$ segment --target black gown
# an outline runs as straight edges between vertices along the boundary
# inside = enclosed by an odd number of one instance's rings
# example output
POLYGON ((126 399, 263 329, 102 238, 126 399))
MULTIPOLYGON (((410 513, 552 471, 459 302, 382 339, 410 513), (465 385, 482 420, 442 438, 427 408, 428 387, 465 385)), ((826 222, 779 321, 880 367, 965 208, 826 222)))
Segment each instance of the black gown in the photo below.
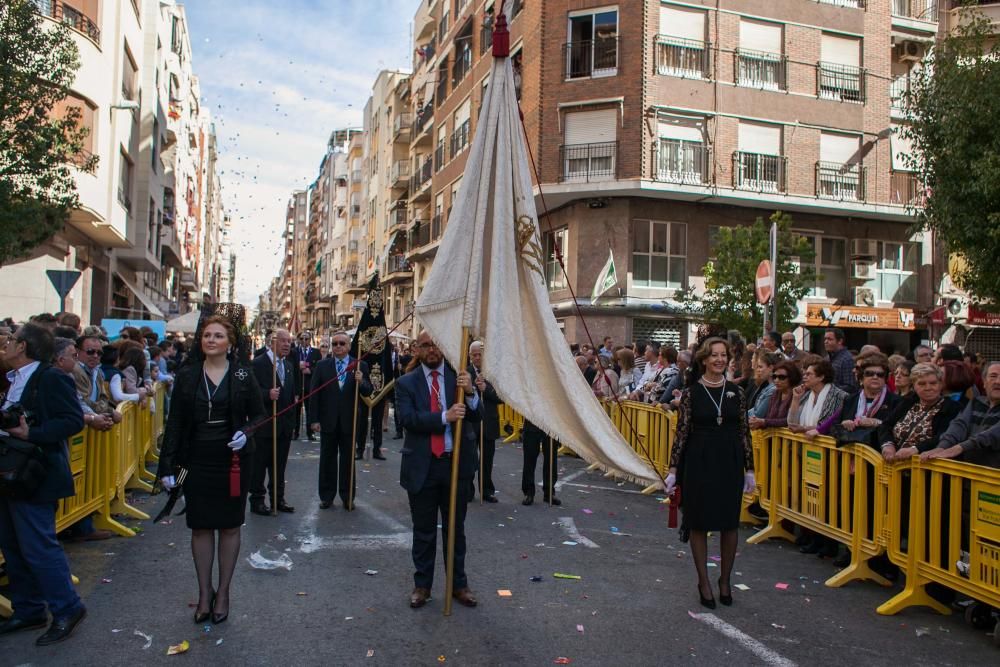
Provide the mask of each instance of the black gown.
POLYGON ((189 529, 223 529, 240 527, 245 521, 245 510, 250 473, 245 464, 251 457, 240 457, 240 494, 237 498, 230 495, 230 473, 233 451, 227 446, 234 432, 229 417, 230 409, 229 374, 228 371, 217 387, 211 384, 211 380, 199 382, 194 401, 194 434, 188 449, 187 477, 183 485, 186 507, 186 521, 189 529), (209 391, 211 391, 211 421, 209 413, 209 391))
POLYGON ((745 394, 738 385, 727 381, 724 386, 712 388, 696 383, 684 390, 680 399, 677 430, 671 458, 671 467, 677 467, 677 482, 681 489, 681 506, 685 525, 689 530, 708 531, 734 530, 738 528, 743 494, 744 472, 753 469, 752 449, 748 426, 745 394), (718 423, 718 404, 721 398, 722 424, 718 423))

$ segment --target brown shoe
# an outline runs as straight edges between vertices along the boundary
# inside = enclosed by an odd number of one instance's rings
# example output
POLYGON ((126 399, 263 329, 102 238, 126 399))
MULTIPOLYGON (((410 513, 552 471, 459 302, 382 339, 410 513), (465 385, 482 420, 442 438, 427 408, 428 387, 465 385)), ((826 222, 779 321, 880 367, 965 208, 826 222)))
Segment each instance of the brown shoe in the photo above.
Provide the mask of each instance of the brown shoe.
POLYGON ((476 607, 478 603, 477 599, 471 590, 467 587, 458 589, 453 592, 453 597, 461 604, 468 607, 476 607))
POLYGON ((410 596, 410 608, 419 608, 425 605, 430 599, 430 590, 426 588, 415 587, 410 596))

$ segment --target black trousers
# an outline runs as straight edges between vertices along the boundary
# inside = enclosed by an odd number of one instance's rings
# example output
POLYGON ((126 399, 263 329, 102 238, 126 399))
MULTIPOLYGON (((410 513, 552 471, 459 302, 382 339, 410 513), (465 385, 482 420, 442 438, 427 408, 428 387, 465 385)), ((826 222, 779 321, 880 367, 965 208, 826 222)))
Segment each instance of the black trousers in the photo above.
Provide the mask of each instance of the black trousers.
POLYGON ((395 432, 398 438, 402 436, 402 427, 400 420, 396 397, 394 388, 390 393, 392 403, 393 407, 394 419, 395 432))
MULTIPOLYGON (((300 434, 300 426, 302 423, 303 412, 305 415, 305 420, 304 430, 307 434, 311 433, 312 416, 308 407, 309 399, 299 401, 294 411, 295 417, 295 427, 293 433, 293 438, 298 439, 300 434)), ((312 375, 302 375, 301 399, 310 393, 311 379, 312 375)))
POLYGON ((540 449, 543 455, 543 470, 542 475, 544 496, 547 500, 553 492, 557 478, 558 470, 558 463, 557 459, 559 443, 542 432, 526 431, 523 436, 523 455, 522 490, 525 495, 533 496, 535 492, 535 469, 540 449))
MULTIPOLYGON (((370 416, 370 430, 372 438, 373 448, 373 454, 381 451, 383 440, 383 435, 382 424, 388 401, 387 399, 383 399, 366 411, 370 416)), ((363 452, 364 444, 363 439, 361 446, 363 452)))
POLYGON ((252 501, 262 501, 266 494, 271 495, 272 506, 276 501, 285 501, 285 479, 286 469, 290 448, 291 435, 284 437, 280 435, 277 441, 277 460, 278 470, 276 476, 273 470, 274 455, 272 439, 258 436, 254 453, 250 489, 250 496, 252 501), (277 480, 277 498, 273 496, 275 479, 277 480), (265 486, 265 476, 268 480, 265 486))
POLYGON ((350 441, 351 435, 334 432, 320 432, 320 458, 318 488, 320 500, 324 502, 332 502, 339 492, 341 500, 345 503, 349 502, 350 492, 350 479, 354 458, 350 441))
POLYGON ((493 482, 492 473, 496 448, 496 440, 484 438, 482 442, 483 446, 482 449, 481 464, 482 474, 478 484, 484 497, 491 496, 495 494, 496 489, 493 482))
MULTIPOLYGON (((414 586, 431 590, 434 581, 437 528, 439 522, 441 526, 443 559, 446 558, 448 535, 448 517, 450 490, 451 458, 432 459, 425 484, 419 492, 408 494, 413 526, 412 556, 414 564, 414 586)), ((464 524, 467 510, 469 479, 459 479, 455 521, 455 548, 453 586, 455 590, 468 587, 465 569, 466 543, 464 524)))

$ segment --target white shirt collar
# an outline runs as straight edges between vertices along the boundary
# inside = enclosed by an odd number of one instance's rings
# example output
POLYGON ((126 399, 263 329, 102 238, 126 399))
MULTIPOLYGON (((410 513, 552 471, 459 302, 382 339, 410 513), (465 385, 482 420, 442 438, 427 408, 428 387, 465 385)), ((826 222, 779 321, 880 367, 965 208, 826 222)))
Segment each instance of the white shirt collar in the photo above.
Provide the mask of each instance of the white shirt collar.
POLYGON ((34 361, 18 369, 9 371, 6 375, 8 380, 13 383, 19 378, 25 383, 37 369, 40 365, 40 361, 34 361))

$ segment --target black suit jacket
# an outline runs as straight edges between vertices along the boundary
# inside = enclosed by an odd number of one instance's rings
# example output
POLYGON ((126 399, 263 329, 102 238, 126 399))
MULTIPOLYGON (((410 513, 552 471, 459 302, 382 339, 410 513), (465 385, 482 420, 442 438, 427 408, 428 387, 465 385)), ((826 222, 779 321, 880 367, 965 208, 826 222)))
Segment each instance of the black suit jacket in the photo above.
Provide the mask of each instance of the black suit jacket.
MULTIPOLYGON (((483 405, 483 417, 482 426, 485 430, 483 437, 485 441, 497 440, 500 436, 500 430, 498 408, 503 402, 498 395, 490 382, 486 380, 486 390, 480 394, 483 405)), ((474 380, 478 373, 471 363, 467 370, 474 380)))
MULTIPOLYGON (((314 423, 320 422, 321 432, 330 433, 338 433, 349 438, 352 433, 353 425, 355 382, 353 370, 346 370, 344 386, 340 387, 337 377, 336 360, 333 356, 319 362, 313 373, 312 386, 318 390, 309 398, 309 412, 314 423)), ((359 388, 360 394, 367 397, 371 395, 373 391, 369 378, 368 364, 361 360, 359 367, 364 376, 359 388)), ((358 415, 363 414, 359 406, 358 415)))
MULTIPOLYGON (((176 474, 176 469, 186 465, 189 446, 193 439, 195 425, 194 414, 195 398, 199 383, 203 381, 203 365, 199 362, 192 362, 181 368, 176 375, 159 458, 157 478, 176 474)), ((241 364, 231 363, 229 374, 229 420, 234 432, 251 430, 270 416, 265 410, 260 390, 251 367, 241 364)), ((252 435, 248 433, 248 444, 239 451, 241 459, 253 453, 254 442, 252 435)))
MULTIPOLYGON (((274 367, 267 352, 254 358, 252 365, 257 382, 261 389, 262 398, 267 412, 271 412, 272 402, 269 396, 269 391, 274 387, 280 385, 280 380, 275 376, 274 367)), ((296 375, 290 359, 287 357, 278 361, 285 366, 285 383, 281 387, 281 391, 277 403, 277 411, 281 412, 292 405, 299 394, 296 383, 296 375)), ((289 410, 277 418, 279 440, 290 437, 294 429, 296 415, 294 410, 289 410)), ((269 428, 262 428, 258 435, 262 438, 271 438, 273 431, 269 428)))
MULTIPOLYGON (((433 455, 431 449, 431 434, 444 434, 446 428, 442 422, 442 410, 430 411, 430 393, 422 365, 418 365, 415 369, 399 378, 396 383, 396 408, 399 413, 399 420, 405 431, 401 460, 400 484, 410 493, 417 493, 422 489, 427 477, 433 455)), ((467 410, 461 436, 461 443, 453 443, 456 447, 460 446, 459 479, 472 480, 478 467, 478 434, 476 427, 482 419, 483 402, 481 396, 477 410, 467 410)), ((455 403, 457 392, 457 374, 444 364, 445 410, 455 403)))
POLYGON ((293 345, 288 356, 294 367, 296 375, 296 385, 301 391, 303 395, 311 388, 312 378, 315 374, 318 363, 324 359, 319 349, 314 347, 309 347, 304 360, 309 362, 312 373, 308 374, 302 373, 300 363, 303 359, 303 347, 293 345))
POLYGON ((46 364, 39 366, 29 379, 22 393, 20 403, 34 418, 30 421, 38 425, 30 426, 26 440, 40 447, 45 454, 48 470, 44 480, 29 500, 33 503, 50 503, 76 494, 69 462, 67 439, 84 429, 83 414, 72 377, 46 364))

